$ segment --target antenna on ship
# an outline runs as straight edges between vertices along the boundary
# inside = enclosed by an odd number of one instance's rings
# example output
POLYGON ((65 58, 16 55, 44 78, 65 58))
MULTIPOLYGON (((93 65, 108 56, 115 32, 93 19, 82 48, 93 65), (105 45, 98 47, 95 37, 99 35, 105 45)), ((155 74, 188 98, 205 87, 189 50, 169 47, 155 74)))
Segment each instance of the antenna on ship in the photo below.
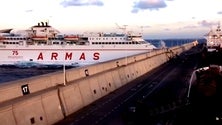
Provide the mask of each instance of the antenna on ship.
POLYGON ((145 25, 141 25, 143 26, 138 26, 140 29, 140 33, 138 33, 142 36, 143 36, 144 28, 149 28, 151 26, 145 25))
MULTIPOLYGON (((127 37, 126 28, 128 25, 123 25, 122 27, 120 26, 116 23, 115 23, 118 28, 122 30, 123 30, 124 36, 127 37)), ((128 64, 127 57, 127 47, 125 50, 126 55, 125 58, 126 66, 128 64)))
POLYGON ((129 25, 123 25, 122 27, 120 26, 116 23, 115 23, 118 28, 122 30, 123 30, 124 34, 126 34, 126 27, 129 25))
POLYGON ((143 35, 143 30, 144 26, 140 26, 141 30, 141 33, 139 34, 143 35))
POLYGON ((220 22, 218 22, 218 25, 216 31, 221 31, 220 26, 220 22))

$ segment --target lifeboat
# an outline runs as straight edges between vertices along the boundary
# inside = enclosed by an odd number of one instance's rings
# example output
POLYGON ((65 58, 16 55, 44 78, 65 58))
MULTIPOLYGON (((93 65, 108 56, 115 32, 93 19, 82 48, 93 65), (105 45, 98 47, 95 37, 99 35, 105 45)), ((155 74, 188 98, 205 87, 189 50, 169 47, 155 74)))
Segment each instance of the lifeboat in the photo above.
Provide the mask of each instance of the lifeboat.
POLYGON ((64 37, 64 40, 71 41, 75 41, 79 39, 79 36, 75 35, 68 35, 64 37))
POLYGON ((44 41, 48 40, 48 37, 46 36, 33 36, 32 39, 34 40, 38 40, 36 41, 41 40, 46 40, 44 41))

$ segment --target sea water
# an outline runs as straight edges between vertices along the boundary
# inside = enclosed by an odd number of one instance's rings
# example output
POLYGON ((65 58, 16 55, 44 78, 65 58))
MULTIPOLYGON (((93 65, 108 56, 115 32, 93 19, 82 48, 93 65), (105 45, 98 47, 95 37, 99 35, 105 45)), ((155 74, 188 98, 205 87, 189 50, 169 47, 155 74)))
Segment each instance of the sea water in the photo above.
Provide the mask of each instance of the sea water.
POLYGON ((200 43, 203 43, 207 41, 204 39, 149 39, 145 40, 151 43, 158 48, 162 48, 164 43, 165 47, 169 47, 178 46, 188 43, 192 42, 196 40, 200 43))

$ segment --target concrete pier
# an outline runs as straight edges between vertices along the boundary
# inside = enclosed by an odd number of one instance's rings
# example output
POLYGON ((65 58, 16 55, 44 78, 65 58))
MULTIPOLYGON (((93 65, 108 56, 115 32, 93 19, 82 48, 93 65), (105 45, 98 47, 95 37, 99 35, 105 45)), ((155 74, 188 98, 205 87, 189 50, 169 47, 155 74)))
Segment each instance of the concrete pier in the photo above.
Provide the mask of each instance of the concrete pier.
POLYGON ((0 120, 1 124, 8 125, 40 124, 53 124, 61 120, 67 116, 90 104, 91 103, 125 85, 155 68, 165 63, 171 59, 185 51, 186 51, 193 47, 198 43, 195 40, 194 42, 170 48, 158 50, 155 50, 151 52, 132 56, 93 65, 66 70, 65 77, 63 72, 57 72, 48 74, 15 81, 11 82, 4 83, 0 85, 0 120))

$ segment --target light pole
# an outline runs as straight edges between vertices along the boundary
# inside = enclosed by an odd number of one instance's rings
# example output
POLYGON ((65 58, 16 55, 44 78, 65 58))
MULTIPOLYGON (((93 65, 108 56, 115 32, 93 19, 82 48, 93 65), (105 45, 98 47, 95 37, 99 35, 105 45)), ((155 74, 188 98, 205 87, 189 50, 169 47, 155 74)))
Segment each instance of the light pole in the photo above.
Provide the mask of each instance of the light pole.
MULTIPOLYGON (((64 51, 64 55, 63 68, 63 78, 64 76, 63 81, 64 82, 63 85, 66 86, 66 75, 65 62, 65 49, 62 51, 64 51)), ((65 46, 64 45, 64 47, 65 47, 65 46)))
POLYGON ((192 73, 191 80, 190 78, 188 89, 187 98, 189 98, 192 84, 193 79, 196 72, 196 70, 192 73))
POLYGON ((65 68, 65 64, 64 62, 63 69, 64 81, 64 86, 66 86, 66 73, 65 68))

